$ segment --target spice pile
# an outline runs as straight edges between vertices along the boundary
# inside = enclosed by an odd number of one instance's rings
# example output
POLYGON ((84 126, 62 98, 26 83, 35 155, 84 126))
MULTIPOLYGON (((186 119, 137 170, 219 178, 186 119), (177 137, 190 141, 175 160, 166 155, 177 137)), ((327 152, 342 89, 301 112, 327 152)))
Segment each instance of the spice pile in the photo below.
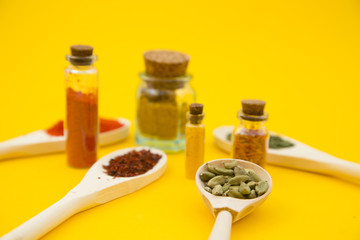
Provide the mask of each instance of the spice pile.
POLYGON ((252 199, 260 196, 266 193, 269 187, 268 182, 262 180, 253 170, 249 169, 245 169, 241 166, 237 166, 237 162, 236 160, 232 162, 224 162, 224 168, 218 167, 211 164, 207 164, 207 171, 200 173, 200 179, 206 183, 204 189, 214 195, 221 196, 226 196, 243 199, 252 199))
POLYGON ((294 146, 294 144, 278 136, 270 136, 269 145, 270 148, 275 149, 279 149, 286 148, 294 146))
MULTIPOLYGON (((279 136, 274 135, 270 135, 269 140, 269 148, 272 149, 279 149, 291 147, 295 145, 295 144, 288 141, 284 139, 279 136)), ((231 141, 232 137, 232 133, 228 133, 227 137, 225 138, 229 141, 231 141)))
MULTIPOLYGON (((119 128, 123 126, 123 124, 115 120, 100 118, 100 133, 106 132, 119 128)), ((64 134, 64 128, 63 121, 61 120, 51 127, 46 130, 47 134, 53 136, 63 136, 64 134)))
POLYGON ((149 151, 151 150, 145 150, 137 151, 134 150, 130 152, 120 156, 118 156, 110 160, 109 165, 102 165, 108 175, 115 177, 131 177, 143 174, 153 168, 158 162, 162 156, 158 154, 154 154, 149 151))

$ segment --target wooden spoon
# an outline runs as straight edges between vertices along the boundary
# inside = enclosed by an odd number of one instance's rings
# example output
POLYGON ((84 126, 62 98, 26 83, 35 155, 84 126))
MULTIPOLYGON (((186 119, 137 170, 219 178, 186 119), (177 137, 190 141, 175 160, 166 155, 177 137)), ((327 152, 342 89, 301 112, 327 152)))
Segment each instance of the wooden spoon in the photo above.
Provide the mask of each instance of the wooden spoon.
POLYGON ((167 157, 165 153, 157 149, 140 147, 133 147, 119 150, 111 153, 98 160, 89 170, 81 182, 62 199, 7 234, 0 239, 5 240, 13 240, 38 239, 52 229, 73 215, 77 213, 98 205, 108 202, 112 200, 136 191, 157 179, 163 174, 166 169, 167 157), (162 156, 158 163, 150 170, 144 174, 133 177, 128 177, 114 178, 108 175, 104 172, 103 165, 108 165, 110 159, 134 150, 138 151, 143 149, 150 150, 151 152, 162 156))
MULTIPOLYGON (((316 149, 301 142, 286 136, 271 132, 272 135, 276 135, 294 144, 294 146, 280 149, 268 149, 267 160, 269 164, 314 172, 329 175, 359 184, 360 184, 360 164, 344 160, 331 155, 316 149)), ((222 149, 227 152, 231 152, 232 145, 231 141, 227 139, 227 135, 233 131, 234 126, 222 126, 214 129, 213 134, 215 139, 215 143, 222 149)))
MULTIPOLYGON (((5 159, 23 157, 59 152, 64 151, 65 149, 65 136, 51 136, 47 134, 45 130, 38 130, 28 134, 4 141, 0 143, 0 160, 5 159)), ((99 134, 99 142, 100 146, 104 146, 116 142, 121 141, 129 135, 130 121, 124 118, 120 118, 116 120, 124 126, 105 132, 99 134)))
MULTIPOLYGON (((208 192, 204 188, 205 184, 199 177, 200 173, 207 170, 207 164, 202 165, 198 170, 195 178, 197 187, 202 198, 205 203, 212 213, 216 218, 215 224, 209 238, 211 240, 223 240, 230 239, 232 222, 235 222, 247 215, 266 200, 272 189, 272 180, 269 174, 261 167, 253 163, 242 160, 237 160, 239 165, 245 168, 254 170, 262 180, 267 181, 269 185, 267 192, 262 196, 252 199, 239 199, 230 197, 216 196, 208 192)), ((216 166, 223 167, 223 162, 231 162, 235 159, 219 159, 208 162, 216 166)))

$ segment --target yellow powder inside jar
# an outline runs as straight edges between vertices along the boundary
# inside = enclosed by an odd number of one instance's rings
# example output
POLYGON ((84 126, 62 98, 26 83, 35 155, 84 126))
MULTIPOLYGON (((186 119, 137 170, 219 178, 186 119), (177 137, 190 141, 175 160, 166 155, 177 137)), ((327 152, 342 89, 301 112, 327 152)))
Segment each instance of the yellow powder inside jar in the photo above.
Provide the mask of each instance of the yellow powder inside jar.
POLYGON ((169 140, 177 138, 178 122, 178 108, 175 99, 168 99, 164 100, 160 99, 154 100, 143 94, 139 99, 138 116, 137 120, 138 122, 139 128, 142 134, 148 137, 153 137, 155 136, 161 139, 167 139, 169 140))

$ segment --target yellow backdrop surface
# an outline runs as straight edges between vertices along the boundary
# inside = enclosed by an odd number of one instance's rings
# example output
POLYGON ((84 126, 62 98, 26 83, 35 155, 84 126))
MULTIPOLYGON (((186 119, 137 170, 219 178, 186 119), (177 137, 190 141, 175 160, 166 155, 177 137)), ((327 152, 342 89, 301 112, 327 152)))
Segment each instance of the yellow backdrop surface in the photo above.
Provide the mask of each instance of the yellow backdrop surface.
MULTIPOLYGON (((100 115, 104 117, 125 117, 135 122, 135 92, 139 81, 137 74, 144 69, 142 54, 145 50, 161 48, 184 51, 192 56, 188 70, 195 76, 192 83, 197 92, 197 101, 205 104, 206 144, 205 161, 229 156, 214 146, 211 130, 220 125, 237 124, 236 113, 241 106, 240 101, 245 98, 258 98, 266 100, 270 118, 267 125, 270 130, 285 134, 338 157, 360 163, 359 139, 360 133, 359 114, 360 14, 359 2, 354 0, 253 1, 229 0, 218 1, 168 0, 136 1, 69 1, 32 1, 0 0, 0 100, 1 104, 0 141, 46 127, 63 118, 65 111, 63 71, 67 64, 64 58, 71 44, 91 44, 100 58, 97 64, 100 74, 100 115)), ((46 235, 43 239, 207 239, 215 220, 199 196, 194 181, 184 179, 184 153, 169 154, 168 167, 164 175, 154 183, 132 194, 74 216, 46 235)), ((274 183, 273 191, 267 201, 253 213, 232 225, 232 239, 360 239, 360 186, 326 176, 272 166, 267 166, 274 183)), ((0 210, 1 216, 0 235, 4 234, 60 199, 82 179, 87 170, 72 169, 66 165, 65 153, 0 161, 0 210)), ((124 142, 100 149, 100 157, 115 150, 134 145, 134 126, 130 135, 124 142)))

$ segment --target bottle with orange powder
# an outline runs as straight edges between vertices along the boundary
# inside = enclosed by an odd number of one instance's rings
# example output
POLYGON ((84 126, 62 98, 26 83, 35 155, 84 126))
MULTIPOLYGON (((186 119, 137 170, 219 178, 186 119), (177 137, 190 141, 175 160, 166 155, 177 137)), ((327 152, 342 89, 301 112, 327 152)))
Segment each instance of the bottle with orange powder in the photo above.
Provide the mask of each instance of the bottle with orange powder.
POLYGON ((93 53, 93 47, 85 45, 75 45, 71 47, 71 55, 67 55, 66 58, 70 63, 65 72, 66 102, 66 119, 65 123, 66 145, 67 160, 69 165, 73 167, 82 168, 90 167, 97 159, 98 137, 99 126, 98 113, 98 72, 94 65, 96 57, 93 53))
POLYGON ((268 145, 268 137, 269 135, 264 123, 268 118, 268 114, 264 110, 266 102, 261 100, 256 100, 249 99, 245 100, 242 100, 242 109, 238 113, 238 117, 240 120, 240 125, 234 129, 232 139, 233 143, 232 152, 232 158, 236 159, 240 159, 249 161, 264 167, 266 162, 267 151, 268 145))

